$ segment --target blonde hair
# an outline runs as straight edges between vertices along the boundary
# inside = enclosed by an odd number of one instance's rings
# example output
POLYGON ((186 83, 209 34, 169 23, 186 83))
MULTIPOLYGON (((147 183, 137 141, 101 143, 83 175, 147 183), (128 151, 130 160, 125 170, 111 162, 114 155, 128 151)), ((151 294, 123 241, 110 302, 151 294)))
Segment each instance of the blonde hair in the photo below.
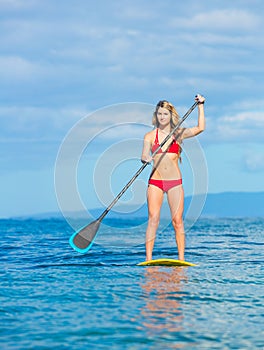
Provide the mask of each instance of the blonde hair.
POLYGON ((171 116, 170 124, 171 128, 171 130, 176 126, 179 121, 180 117, 174 106, 169 102, 165 100, 160 100, 156 106, 155 112, 153 114, 152 120, 152 124, 157 127, 159 126, 159 124, 157 116, 158 109, 161 107, 161 108, 165 108, 170 112, 171 116))

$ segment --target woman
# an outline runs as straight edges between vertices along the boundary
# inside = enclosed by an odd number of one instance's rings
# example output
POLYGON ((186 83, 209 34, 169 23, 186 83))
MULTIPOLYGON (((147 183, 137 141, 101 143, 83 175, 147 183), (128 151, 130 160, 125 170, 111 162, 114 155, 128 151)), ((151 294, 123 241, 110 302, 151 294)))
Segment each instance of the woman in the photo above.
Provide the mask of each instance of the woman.
POLYGON ((159 223, 161 206, 163 201, 164 193, 166 193, 171 213, 173 227, 174 227, 179 260, 184 260, 185 242, 185 238, 183 218, 184 200, 184 193, 182 185, 182 178, 178 162, 179 164, 181 149, 181 144, 183 139, 195 136, 202 132, 205 128, 204 105, 205 98, 201 95, 196 95, 195 100, 198 101, 198 121, 197 126, 190 128, 178 128, 173 135, 152 159, 151 153, 155 152, 158 147, 179 121, 179 116, 174 106, 167 101, 161 101, 157 104, 156 109, 153 115, 153 124, 157 128, 145 134, 143 149, 141 158, 142 162, 149 162, 154 161, 147 192, 148 210, 148 224, 146 232, 146 261, 152 260, 152 254, 156 233, 159 223))

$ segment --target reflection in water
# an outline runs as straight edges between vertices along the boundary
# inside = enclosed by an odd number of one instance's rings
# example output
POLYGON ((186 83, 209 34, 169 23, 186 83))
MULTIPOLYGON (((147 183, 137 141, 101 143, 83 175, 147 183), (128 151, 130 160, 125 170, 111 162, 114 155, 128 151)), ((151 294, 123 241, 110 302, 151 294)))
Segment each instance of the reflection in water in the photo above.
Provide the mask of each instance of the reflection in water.
MULTIPOLYGON (((184 284, 187 280, 185 273, 185 268, 177 267, 170 268, 166 267, 148 267, 145 271, 145 277, 142 286, 146 299, 146 306, 141 310, 142 324, 150 337, 154 333, 160 333, 165 338, 173 337, 183 329, 183 316, 181 305, 181 301, 185 293, 181 289, 184 284)), ((175 349, 181 347, 180 344, 174 344, 175 349)))

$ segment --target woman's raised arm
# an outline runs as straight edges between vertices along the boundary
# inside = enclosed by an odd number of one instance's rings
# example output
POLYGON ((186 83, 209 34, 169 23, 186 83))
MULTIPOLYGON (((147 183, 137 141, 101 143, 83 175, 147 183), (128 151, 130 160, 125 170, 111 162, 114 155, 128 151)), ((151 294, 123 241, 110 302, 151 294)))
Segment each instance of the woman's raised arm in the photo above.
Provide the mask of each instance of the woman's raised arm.
POLYGON ((205 123, 204 104, 205 98, 201 95, 197 95, 195 99, 195 100, 199 102, 198 105, 198 121, 197 126, 196 126, 189 128, 184 129, 182 136, 182 139, 191 137, 195 136, 199 134, 205 130, 205 123))

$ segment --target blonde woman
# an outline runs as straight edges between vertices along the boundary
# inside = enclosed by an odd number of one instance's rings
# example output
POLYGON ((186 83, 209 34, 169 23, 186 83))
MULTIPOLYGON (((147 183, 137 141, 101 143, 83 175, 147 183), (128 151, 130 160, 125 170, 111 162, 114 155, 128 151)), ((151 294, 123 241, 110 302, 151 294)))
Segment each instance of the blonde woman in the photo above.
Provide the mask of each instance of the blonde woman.
POLYGON ((152 160, 152 154, 158 147, 175 126, 179 120, 179 116, 174 106, 169 102, 164 100, 159 102, 153 115, 153 125, 157 127, 145 135, 143 148, 141 158, 142 162, 150 162, 153 160, 153 168, 149 180, 147 193, 148 211, 148 224, 146 232, 146 261, 152 260, 152 255, 157 229, 159 224, 161 208, 165 192, 167 195, 168 203, 170 208, 173 227, 174 227, 179 260, 184 260, 185 242, 185 236, 183 219, 184 201, 184 192, 182 184, 182 177, 179 165, 181 150, 181 144, 183 139, 195 136, 205 130, 204 104, 205 98, 201 95, 196 95, 195 99, 198 103, 198 125, 190 128, 178 128, 173 136, 157 153, 152 160))

